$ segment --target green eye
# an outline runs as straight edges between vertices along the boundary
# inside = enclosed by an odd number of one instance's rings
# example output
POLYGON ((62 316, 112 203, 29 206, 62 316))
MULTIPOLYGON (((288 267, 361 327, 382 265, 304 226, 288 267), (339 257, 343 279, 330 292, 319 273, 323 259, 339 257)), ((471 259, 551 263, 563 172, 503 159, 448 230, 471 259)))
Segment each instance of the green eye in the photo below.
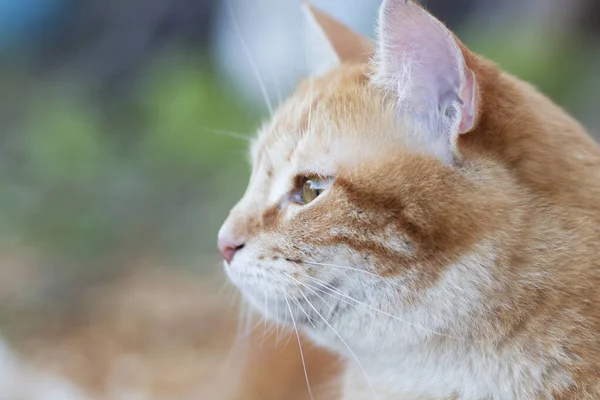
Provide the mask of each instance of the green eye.
POLYGON ((304 182, 302 189, 302 204, 308 204, 315 200, 324 190, 318 188, 318 183, 312 180, 308 180, 304 182))

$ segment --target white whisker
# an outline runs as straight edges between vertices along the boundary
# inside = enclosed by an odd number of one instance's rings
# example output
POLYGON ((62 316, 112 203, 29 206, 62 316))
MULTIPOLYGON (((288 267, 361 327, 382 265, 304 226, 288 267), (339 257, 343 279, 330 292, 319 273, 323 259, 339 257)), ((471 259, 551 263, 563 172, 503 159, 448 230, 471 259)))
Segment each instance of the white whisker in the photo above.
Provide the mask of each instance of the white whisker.
MULTIPOLYGON (((352 306, 361 305, 366 306, 366 305, 340 291, 336 291, 325 284, 320 284, 320 286, 324 287, 330 290, 329 292, 306 283, 298 282, 303 285, 308 289, 314 294, 318 296, 327 305, 333 308, 329 303, 325 302, 325 300, 314 291, 315 290, 328 295, 333 298, 346 304, 352 306), (344 299, 344 297, 349 299, 355 303, 351 303, 344 299), (339 296, 342 296, 342 298, 333 295, 336 294, 339 296)), ((311 278, 309 275, 301 274, 306 277, 311 278)), ((370 309, 368 307, 369 311, 375 311, 370 309)))
POLYGON ((300 338, 293 314, 291 308, 290 304, 286 295, 284 295, 285 300, 292 319, 294 330, 296 332, 296 336, 298 341, 299 348, 303 366, 303 369, 306 381, 309 394, 311 400, 314 400, 313 394, 310 385, 305 361, 300 338))
POLYGON ((229 0, 226 0, 227 4, 232 20, 235 29, 240 39, 243 49, 248 60, 254 73, 261 90, 263 97, 271 115, 273 115, 274 110, 272 105, 263 80, 259 72, 256 64, 253 59, 248 46, 243 36, 232 7, 229 0))
POLYGON ((302 312, 306 317, 308 321, 315 330, 316 328, 316 327, 312 321, 311 317, 308 315, 297 299, 290 297, 290 300, 292 300, 298 308, 298 309, 302 311, 302 312))
POLYGON ((276 319, 275 317, 276 327, 276 347, 279 343, 280 338, 279 329, 279 305, 278 307, 279 301, 276 300, 275 303, 275 313, 276 319))
POLYGON ((256 329, 262 325, 262 319, 263 321, 262 317, 261 319, 249 328, 245 333, 246 336, 250 336, 256 329))
POLYGON ((367 373, 362 364, 346 342, 331 325, 312 304, 305 295, 301 293, 302 296, 308 304, 323 321, 333 332, 340 340, 348 350, 357 363, 359 367, 362 371, 369 386, 373 392, 376 399, 378 399, 378 396, 371 383, 367 373))
MULTIPOLYGON (((340 291, 338 291, 338 294, 349 300, 350 300, 359 305, 361 305, 371 310, 382 314, 409 326, 427 333, 438 336, 455 340, 466 341, 467 339, 451 335, 446 334, 439 332, 417 325, 398 317, 372 306, 355 299, 340 291)), ((320 295, 310 288, 310 286, 302 282, 301 282, 290 276, 290 278, 309 289, 316 295, 324 301, 320 295)), ((301 275, 306 276, 312 279, 317 279, 305 274, 301 275)), ((331 288, 327 285, 320 284, 331 290, 331 288)), ((342 298, 337 300, 343 301, 342 298)), ((317 287, 313 289, 319 290, 317 287)), ((326 293, 328 294, 333 297, 330 293, 326 293)), ((348 303, 344 301, 347 305, 348 303)))
MULTIPOLYGON (((268 315, 268 295, 266 291, 265 290, 264 297, 265 315, 268 315)), ((267 320, 267 318, 264 318, 264 328, 266 328, 267 320)))
MULTIPOLYGON (((242 340, 244 337, 241 332, 241 315, 239 315, 237 323, 238 324, 237 329, 237 333, 233 343, 232 343, 229 351, 227 355, 222 362, 221 367, 223 370, 229 366, 233 356, 236 351, 242 342, 242 340)), ((240 311, 242 308, 240 304, 240 311)))
POLYGON ((336 268, 349 270, 366 274, 374 277, 381 281, 383 279, 381 276, 366 270, 345 266, 338 265, 334 264, 324 263, 313 262, 298 260, 299 263, 310 265, 321 266, 336 268))
POLYGON ((238 330, 237 334, 238 336, 242 336, 243 335, 243 331, 247 330, 247 324, 246 320, 247 314, 247 306, 245 302, 241 299, 239 304, 240 304, 238 312, 237 330, 238 330))
MULTIPOLYGON (((267 317, 263 316, 263 335, 260 345, 260 349, 264 343, 266 339, 266 336, 265 331, 267 327, 267 317)), ((268 296, 266 290, 264 293, 264 304, 265 310, 264 315, 267 315, 268 315, 268 296)))
POLYGON ((272 325, 266 330, 266 334, 265 335, 263 331, 263 337, 260 343, 259 348, 262 348, 265 342, 271 338, 275 332, 274 326, 272 325))
POLYGON ((206 128, 202 128, 203 131, 219 135, 222 135, 250 142, 252 141, 252 138, 248 136, 241 133, 226 130, 209 128, 204 127, 206 128))
MULTIPOLYGON (((283 324, 282 325, 282 334, 283 334, 285 327, 289 325, 288 318, 288 316, 290 312, 289 308, 286 307, 286 311, 283 324)), ((286 348, 288 345, 290 341, 292 336, 293 336, 293 332, 290 331, 290 335, 289 333, 288 336, 283 348, 286 348)))

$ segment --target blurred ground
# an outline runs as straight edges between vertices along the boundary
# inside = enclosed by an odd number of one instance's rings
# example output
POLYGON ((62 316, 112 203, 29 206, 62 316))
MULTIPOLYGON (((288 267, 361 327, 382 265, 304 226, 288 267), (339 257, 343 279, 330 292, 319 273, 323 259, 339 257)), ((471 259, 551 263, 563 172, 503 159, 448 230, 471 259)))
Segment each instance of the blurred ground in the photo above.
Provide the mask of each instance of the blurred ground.
MULTIPOLYGON (((0 333, 7 347, 0 346, 0 400, 157 399, 220 399, 224 388, 235 391, 236 382, 252 383, 261 400, 287 398, 259 377, 242 371, 244 363, 227 362, 237 331, 237 310, 219 289, 224 280, 215 251, 216 231, 243 190, 249 173, 246 158, 248 138, 268 113, 263 91, 275 106, 306 73, 305 50, 300 44, 303 26, 297 0, 4 0, 0 6, 0 333)), ((461 1, 428 0, 426 5, 451 26, 469 46, 498 62, 505 69, 535 84, 596 133, 600 131, 600 116, 597 105, 600 88, 600 10, 595 0, 461 1)), ((370 35, 379 1, 314 0, 316 4, 365 33, 370 35)), ((280 380, 285 387, 304 383, 297 350, 292 344, 279 351, 269 342, 249 347, 265 364, 272 354, 289 354, 290 375, 280 380)), ((252 371, 261 371, 255 362, 252 371)))
MULTIPOLYGON (((13 350, 0 342, 0 366, 4 375, 0 380, 0 399, 101 400, 138 399, 153 400, 188 399, 245 400, 308 399, 308 395, 295 336, 288 330, 280 330, 253 317, 239 325, 235 291, 219 277, 209 278, 185 271, 153 265, 149 260, 142 261, 126 275, 96 285, 60 307, 28 303, 20 295, 28 290, 30 278, 44 279, 31 261, 13 259, 10 265, 25 267, 2 277, 6 287, 0 291, 2 301, 10 301, 16 322, 7 330, 13 350), (24 320, 32 319, 34 326, 22 326, 24 320), (266 370, 274 361, 278 367, 276 371, 266 370)), ((338 366, 334 359, 325 357, 306 344, 304 354, 313 391, 329 399, 335 398, 335 382, 323 381, 322 376, 334 376, 338 366)))
MULTIPOLYGON (((25 300, 14 299, 28 289, 29 284, 18 275, 24 272, 19 270, 12 276, 11 293, 3 289, 2 300, 12 300, 13 318, 18 318, 6 332, 14 348, 29 367, 67 379, 94 398, 112 399, 125 398, 155 399, 190 398, 213 398, 206 395, 217 388, 222 396, 225 385, 219 381, 223 367, 233 370, 237 363, 227 359, 235 341, 237 329, 235 307, 222 296, 217 296, 217 288, 223 285, 222 279, 203 279, 195 274, 153 266, 145 260, 125 276, 96 285, 81 296, 72 297, 61 307, 32 304, 25 300), (33 319, 32 326, 23 326, 23 315, 33 319), (44 308, 43 316, 36 314, 44 308)), ((45 279, 30 264, 27 278, 45 279)))

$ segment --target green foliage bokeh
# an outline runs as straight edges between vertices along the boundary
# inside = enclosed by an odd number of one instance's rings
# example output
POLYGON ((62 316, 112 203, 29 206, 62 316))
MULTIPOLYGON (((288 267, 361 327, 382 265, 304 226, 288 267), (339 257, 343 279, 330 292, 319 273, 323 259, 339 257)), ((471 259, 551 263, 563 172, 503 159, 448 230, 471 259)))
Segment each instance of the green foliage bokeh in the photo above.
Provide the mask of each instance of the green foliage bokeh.
POLYGON ((230 131, 251 136, 258 112, 243 105, 213 70, 199 60, 175 56, 166 58, 150 67, 136 83, 135 94, 126 108, 107 110, 92 97, 58 87, 47 88, 42 85, 31 95, 33 99, 21 126, 4 140, 11 158, 4 160, 0 174, 0 211, 2 239, 33 245, 60 264, 78 266, 102 266, 117 257, 136 257, 145 252, 159 252, 176 256, 191 254, 214 253, 214 242, 219 223, 242 190, 248 175, 245 153, 248 141, 226 134, 230 131))

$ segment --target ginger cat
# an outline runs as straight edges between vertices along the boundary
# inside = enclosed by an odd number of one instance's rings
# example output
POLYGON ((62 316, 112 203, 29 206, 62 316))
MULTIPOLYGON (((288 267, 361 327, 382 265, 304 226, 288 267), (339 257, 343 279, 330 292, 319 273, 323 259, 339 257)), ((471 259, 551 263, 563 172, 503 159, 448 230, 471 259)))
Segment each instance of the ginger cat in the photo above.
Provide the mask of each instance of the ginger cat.
POLYGON ((378 399, 426 400, 600 399, 600 148, 577 122, 533 88, 468 50, 442 23, 412 1, 384 0, 380 12, 376 45, 308 5, 308 10, 322 43, 320 61, 327 71, 305 82, 261 130, 252 147, 253 170, 248 189, 220 230, 219 243, 228 276, 255 308, 268 318, 301 330, 319 345, 346 360, 341 392, 343 400, 378 399))

